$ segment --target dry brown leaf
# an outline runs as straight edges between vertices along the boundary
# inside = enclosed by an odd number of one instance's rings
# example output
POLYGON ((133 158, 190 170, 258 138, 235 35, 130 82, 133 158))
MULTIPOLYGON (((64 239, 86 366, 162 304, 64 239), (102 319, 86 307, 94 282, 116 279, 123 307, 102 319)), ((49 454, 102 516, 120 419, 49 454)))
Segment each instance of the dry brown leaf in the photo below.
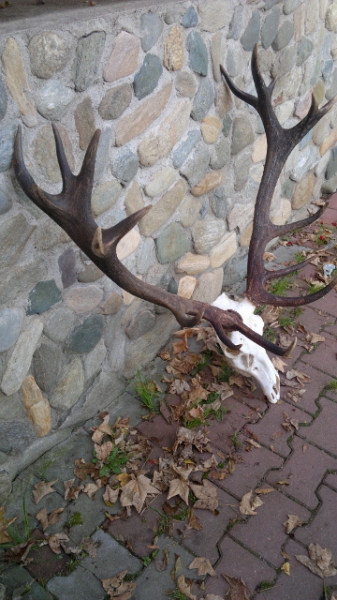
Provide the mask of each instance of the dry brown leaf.
POLYGON ((310 380, 310 376, 306 375, 306 374, 295 369, 290 369, 286 374, 286 379, 289 380, 296 378, 299 383, 303 385, 304 384, 309 382, 310 380))
POLYGON ((255 494, 263 495, 271 493, 275 491, 274 489, 270 487, 265 487, 267 488, 255 488, 254 493, 255 491, 255 494))
POLYGON ((116 503, 120 491, 120 487, 115 490, 108 485, 107 485, 105 491, 103 495, 103 499, 106 505, 108 506, 112 506, 116 503))
POLYGON ((290 576, 290 562, 286 561, 281 567, 281 569, 286 575, 290 576))
POLYGON ((191 592, 191 585, 188 585, 187 583, 184 575, 180 575, 177 579, 177 584, 178 588, 183 595, 184 593, 186 597, 191 600, 197 600, 197 597, 193 594, 191 592))
POLYGON ((224 600, 224 598, 219 596, 220 595, 214 594, 207 594, 205 600, 224 600))
POLYGON ((6 530, 17 518, 17 517, 12 518, 10 519, 6 519, 5 517, 6 509, 3 505, 3 507, 0 507, 0 544, 6 543, 12 541, 11 537, 6 530))
POLYGON ((34 486, 33 492, 33 496, 35 504, 38 504, 43 497, 47 495, 56 491, 56 490, 51 487, 59 480, 57 478, 56 480, 49 482, 42 481, 38 483, 34 486))
POLYGON ((96 558, 97 556, 97 552, 99 545, 99 543, 95 542, 90 538, 83 538, 81 542, 80 543, 80 547, 92 558, 96 558))
POLYGON ((271 252, 266 251, 268 252, 264 252, 263 256, 263 260, 269 262, 273 262, 271 261, 276 260, 276 256, 271 252))
POLYGON ((67 500, 75 500, 78 498, 79 494, 83 489, 83 486, 73 486, 75 479, 71 479, 69 480, 64 481, 64 498, 67 500))
POLYGON ((170 561, 169 554, 168 550, 166 548, 163 552, 163 556, 162 560, 157 559, 155 562, 155 565, 156 571, 161 572, 167 569, 168 566, 170 561))
POLYGON ((333 592, 330 598, 330 600, 337 600, 337 593, 335 592, 333 592))
POLYGON ((203 529, 203 527, 200 522, 199 518, 195 515, 194 516, 193 512, 192 510, 186 525, 186 529, 190 529, 201 530, 203 529))
POLYGON ((261 448, 261 446, 258 442, 253 439, 249 438, 246 438, 245 442, 249 444, 254 447, 259 448, 261 448))
POLYGON ((129 506, 134 506, 139 514, 140 513, 145 501, 148 494, 159 494, 160 492, 157 488, 152 485, 150 480, 144 475, 135 476, 131 475, 132 479, 122 488, 122 493, 120 499, 121 505, 126 507, 129 506))
POLYGON ((253 490, 251 490, 251 491, 245 494, 242 498, 239 507, 240 513, 244 515, 256 515, 257 513, 255 512, 256 508, 257 508, 263 504, 263 503, 258 496, 255 496, 253 490))
POLYGON ((190 391, 190 386, 186 380, 175 379, 171 384, 169 388, 169 393, 174 394, 180 395, 181 394, 185 391, 190 391))
POLYGON ((64 508, 59 508, 52 511, 48 516, 46 508, 42 508, 36 515, 36 519, 41 522, 42 527, 44 532, 49 525, 50 525, 54 524, 58 522, 60 518, 60 514, 64 511, 64 508))
POLYGON ((287 365, 287 363, 278 357, 276 356, 277 357, 272 357, 271 362, 272 360, 272 363, 277 370, 283 373, 285 373, 285 368, 287 365))
POLYGON ((211 457, 202 463, 204 469, 209 470, 207 469, 215 468, 218 464, 219 461, 217 459, 213 453, 211 456, 211 457))
POLYGON ((306 390, 303 388, 304 389, 293 390, 289 390, 287 393, 287 397, 293 401, 293 402, 297 403, 301 401, 304 394, 306 390))
POLYGON ((167 497, 168 500, 173 497, 178 495, 188 506, 189 488, 190 490, 189 485, 187 481, 182 478, 176 478, 172 480, 171 479, 170 484, 169 491, 167 497))
POLYGON ((87 494, 89 498, 92 498, 95 493, 102 487, 101 484, 101 480, 99 479, 95 481, 97 482, 95 483, 88 483, 84 486, 83 491, 83 492, 87 494))
POLYGON ((210 562, 207 558, 201 557, 196 557, 189 566, 188 568, 191 569, 197 569, 198 571, 198 576, 208 575, 213 576, 217 575, 216 574, 210 562))
POLYGON ((190 483, 190 486, 195 495, 198 499, 196 503, 194 504, 194 508, 207 509, 214 511, 218 506, 217 489, 212 483, 207 480, 203 480, 202 485, 190 483))
POLYGON ((82 482, 86 479, 88 475, 93 475, 97 469, 97 467, 92 463, 87 463, 82 459, 76 459, 74 463, 75 465, 74 471, 73 471, 75 476, 78 477, 82 482))
POLYGON ((100 445, 96 444, 94 444, 95 453, 98 460, 102 461, 108 457, 111 453, 113 449, 113 445, 111 441, 108 441, 100 445))
POLYGON ((246 585, 242 579, 242 578, 233 577, 222 574, 222 575, 230 587, 225 596, 225 600, 249 600, 248 590, 246 585))
POLYGON ((302 564, 311 570, 315 574, 324 579, 330 576, 334 576, 337 574, 337 570, 334 565, 332 558, 332 552, 326 548, 324 549, 316 543, 311 543, 308 550, 309 552, 309 557, 302 555, 296 555, 296 559, 302 564))
POLYGON ((316 333, 310 333, 310 331, 306 337, 306 341, 311 342, 309 343, 314 344, 325 341, 325 337, 320 335, 316 333))
POLYGON ((132 596, 133 592, 136 587, 136 584, 131 582, 124 582, 125 575, 127 574, 127 570, 121 572, 117 575, 113 577, 101 580, 103 587, 108 594, 110 599, 112 598, 116 598, 119 600, 129 600, 132 596))
POLYGON ((48 543, 52 551, 56 554, 61 554, 63 546, 69 541, 69 540, 68 536, 64 533, 56 533, 58 534, 51 535, 48 539, 48 543))

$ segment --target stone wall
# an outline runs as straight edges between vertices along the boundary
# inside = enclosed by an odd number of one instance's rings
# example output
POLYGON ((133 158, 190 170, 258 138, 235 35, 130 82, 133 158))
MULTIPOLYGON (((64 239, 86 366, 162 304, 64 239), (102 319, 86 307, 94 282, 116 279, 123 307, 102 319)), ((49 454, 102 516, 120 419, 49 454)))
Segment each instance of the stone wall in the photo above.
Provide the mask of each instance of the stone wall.
MULTIPOLYGON (((266 141, 261 121, 253 109, 232 98, 221 81, 219 63, 223 64, 238 86, 254 94, 249 64, 254 43, 260 42, 259 61, 266 80, 278 77, 273 96, 277 116, 284 127, 291 127, 308 112, 312 90, 320 104, 337 94, 337 0, 273 0, 233 2, 229 0, 194 0, 146 4, 128 3, 120 13, 108 3, 103 14, 87 19, 83 10, 69 20, 54 15, 53 27, 31 17, 21 28, 0 33, 0 213, 1 265, 0 288, 0 458, 3 488, 17 471, 59 440, 70 428, 115 402, 116 413, 128 379, 152 359, 178 326, 171 314, 130 296, 105 277, 69 239, 65 233, 27 199, 18 186, 11 167, 14 137, 18 125, 22 124, 26 163, 37 182, 52 193, 60 189, 60 176, 50 124, 57 123, 72 170, 78 171, 93 130, 100 126, 102 133, 96 166, 92 210, 99 226, 108 227, 151 202, 154 207, 120 245, 119 253, 125 265, 141 279, 184 296, 212 302, 224 288, 244 279, 254 204, 266 153, 266 141)), ((290 155, 274 196, 271 219, 278 224, 304 216, 310 203, 324 191, 335 191, 337 164, 337 112, 333 109, 290 155)))

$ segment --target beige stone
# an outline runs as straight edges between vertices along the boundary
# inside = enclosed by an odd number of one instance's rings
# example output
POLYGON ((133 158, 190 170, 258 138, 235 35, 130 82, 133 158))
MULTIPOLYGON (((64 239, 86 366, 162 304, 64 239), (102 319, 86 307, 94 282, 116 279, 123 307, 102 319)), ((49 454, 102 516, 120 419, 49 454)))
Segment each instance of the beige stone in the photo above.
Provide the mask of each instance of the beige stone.
POLYGON ((78 313, 86 313, 91 311, 99 305, 103 297, 103 290, 98 287, 94 285, 85 285, 81 286, 73 286, 64 291, 64 300, 66 305, 73 310, 78 313))
POLYGON ((296 210, 301 208, 311 200, 311 198, 315 183, 315 178, 314 174, 309 172, 297 185, 294 193, 292 199, 292 209, 296 210))
POLYGON ((112 314, 116 314, 119 310, 121 307, 123 303, 122 297, 117 293, 116 292, 112 292, 100 307, 99 311, 103 314, 107 315, 112 314))
POLYGON ((140 42, 138 38, 123 30, 115 39, 113 44, 111 53, 104 70, 104 79, 108 82, 112 82, 131 74, 135 71, 138 65, 138 60, 140 49, 140 42))
POLYGON ((142 101, 138 107, 134 110, 129 112, 117 121, 115 129, 115 134, 116 146, 121 146, 126 144, 132 139, 140 135, 160 116, 166 105, 170 96, 172 88, 172 83, 168 83, 159 91, 154 95, 142 101))
POLYGON ((40 319, 33 317, 29 322, 26 330, 21 333, 20 334, 13 351, 8 360, 6 369, 2 379, 1 388, 4 394, 11 395, 17 392, 20 388, 24 379, 26 376, 31 365, 32 358, 43 330, 43 323, 40 319))
POLYGON ((236 235, 234 231, 227 233, 223 236, 218 244, 211 250, 210 255, 210 262, 212 268, 216 268, 222 266, 229 258, 235 254, 237 247, 236 235))
POLYGON ((318 104, 319 105, 322 103, 325 95, 325 86, 323 81, 322 80, 318 80, 313 89, 313 93, 318 104))
POLYGON ((118 259, 121 261, 125 259, 129 256, 135 252, 140 242, 141 238, 137 230, 133 229, 127 233, 120 241, 117 246, 116 250, 118 259))
POLYGON ((210 50, 212 62, 213 75, 216 82, 221 84, 222 77, 220 67, 223 63, 224 57, 224 37, 222 31, 219 31, 213 35, 211 41, 211 46, 210 50))
POLYGON ((154 233, 163 225, 164 225, 173 214, 178 207, 183 198, 186 191, 186 182, 181 178, 169 191, 164 194, 147 214, 143 217, 139 223, 139 229, 142 235, 147 237, 152 235, 154 233))
POLYGON ((248 247, 249 246, 253 230, 253 221, 246 226, 246 227, 242 233, 240 239, 240 246, 244 247, 248 247))
POLYGON ((215 102, 217 111, 220 118, 223 118, 232 107, 233 105, 233 98, 230 91, 227 86, 221 84, 216 91, 216 100, 215 102))
POLYGON ((189 197, 191 196, 186 196, 182 201, 179 207, 179 213, 180 221, 185 228, 190 227, 194 224, 198 217, 202 206, 202 201, 195 198, 189 197))
POLYGON ((320 15, 319 15, 321 20, 323 21, 326 15, 327 9, 329 2, 329 0, 321 0, 320 3, 320 15))
POLYGON ((295 104, 295 111, 294 113, 297 118, 302 119, 305 117, 309 110, 311 105, 312 99, 312 95, 311 90, 307 90, 309 91, 295 104))
POLYGON ((174 25, 169 32, 164 41, 164 57, 163 61, 164 65, 168 70, 173 71, 179 70, 183 67, 184 59, 184 48, 183 31, 181 25, 174 25))
POLYGON ((80 104, 78 104, 74 112, 74 116, 76 128, 79 136, 79 145, 82 150, 86 151, 87 148, 91 140, 96 128, 95 123, 95 117, 91 99, 88 95, 80 104))
POLYGON ((271 222, 275 225, 281 225, 285 224, 291 215, 292 208, 291 207, 291 202, 287 199, 281 197, 277 205, 271 212, 271 222))
POLYGON ((337 140, 337 128, 336 128, 332 130, 331 130, 329 134, 325 139, 320 148, 320 155, 323 156, 330 148, 336 144, 337 140))
POLYGON ((197 283, 196 288, 193 294, 193 299, 203 302, 210 303, 214 302, 220 294, 222 289, 223 279, 224 273, 222 267, 212 272, 203 273, 199 278, 197 283))
POLYGON ((195 223, 192 229, 192 234, 195 251, 201 255, 209 252, 220 240, 226 231, 226 227, 224 221, 222 220, 210 217, 206 217, 205 219, 199 220, 195 223))
POLYGON ((82 394, 84 389, 84 373, 82 363, 79 358, 74 358, 66 369, 62 378, 50 399, 50 403, 53 408, 61 410, 68 410, 75 404, 82 394))
POLYGON ((222 127, 222 124, 220 120, 217 116, 206 116, 201 123, 201 132, 205 143, 210 144, 214 144, 217 140, 222 127))
POLYGON ((267 152, 267 141, 266 134, 262 134, 256 141, 254 145, 253 150, 252 159, 254 163, 257 163, 265 160, 267 152))
POLYGON ((219 170, 220 171, 215 171, 207 173, 203 179, 195 186, 191 190, 192 195, 198 197, 203 195, 207 193, 217 187, 222 183, 224 179, 224 175, 223 171, 219 170))
POLYGON ((228 226, 231 231, 238 227, 241 233, 244 230, 248 223, 252 220, 254 211, 254 207, 252 203, 246 204, 248 203, 236 203, 232 209, 228 216, 228 226))
POLYGON ((145 205, 139 185, 135 182, 132 182, 127 192, 124 202, 126 213, 128 216, 139 210, 141 210, 145 205))
POLYGON ((35 431, 38 437, 42 437, 48 434, 51 428, 51 409, 48 400, 44 397, 33 376, 29 375, 24 379, 21 390, 22 394, 22 400, 29 419, 32 423, 35 431))
POLYGON ((178 296, 179 296, 186 298, 191 298, 196 286, 197 282, 196 278, 191 276, 185 276, 180 279, 178 287, 178 296))
MULTIPOLYGON (((34 161, 38 164, 44 177, 51 180, 52 182, 57 183, 61 181, 61 173, 58 164, 53 133, 51 127, 46 125, 39 129, 36 134, 33 144, 34 161)), ((67 160, 72 171, 74 170, 75 164, 71 142, 67 130, 62 125, 58 125, 58 129, 64 148, 67 160)))
POLYGON ((284 102, 296 96, 302 80, 302 72, 299 67, 295 67, 291 72, 277 79, 273 93, 274 104, 279 104, 284 102))
POLYGON ((198 275, 207 270, 210 265, 210 258, 206 255, 196 255, 192 253, 188 252, 182 258, 178 260, 175 266, 175 271, 178 273, 185 273, 188 275, 198 275))
POLYGON ((321 146, 330 133, 330 118, 329 114, 327 114, 316 124, 313 130, 313 138, 312 138, 314 142, 317 146, 321 146))
POLYGON ((283 125, 293 114, 294 109, 294 105, 293 101, 289 100, 275 107, 275 113, 278 120, 281 125, 283 125))
POLYGON ((184 97, 193 98, 197 88, 197 84, 194 76, 192 73, 185 71, 176 74, 175 87, 178 92, 184 97))
POLYGON ((320 0, 307 0, 307 9, 305 25, 305 32, 307 35, 312 33, 316 29, 319 22, 319 10, 320 0))
POLYGON ((332 4, 331 4, 326 13, 325 21, 325 25, 328 30, 336 32, 337 30, 337 0, 333 0, 332 4))
POLYGON ((304 30, 306 14, 306 8, 305 3, 302 3, 298 8, 293 14, 294 37, 295 41, 298 41, 302 39, 304 35, 304 30))
POLYGON ((17 42, 12 38, 8 38, 2 57, 7 86, 22 116, 25 123, 28 127, 34 127, 37 123, 36 111, 35 106, 30 97, 30 90, 25 69, 17 42))
POLYGON ((230 17, 230 3, 226 0, 207 0, 199 5, 200 23, 200 28, 206 31, 213 32, 220 30, 228 24, 230 17))
POLYGON ((254 182, 259 183, 260 183, 264 170, 264 164, 260 163, 258 164, 253 164, 251 168, 249 170, 249 176, 254 182))
POLYGON ((163 167, 155 173, 152 177, 149 183, 145 187, 145 191, 148 197, 154 197, 163 194, 174 182, 177 178, 178 174, 177 174, 176 170, 171 167, 163 167))
POLYGON ((138 147, 138 151, 140 163, 145 166, 151 166, 168 154, 173 147, 182 137, 188 125, 191 109, 191 102, 186 100, 182 100, 177 102, 173 110, 159 125, 158 129, 148 133, 138 147))
POLYGON ((115 179, 111 180, 98 185, 93 191, 92 197, 91 206, 92 213, 95 217, 100 215, 114 206, 116 202, 120 195, 122 188, 121 184, 115 179))

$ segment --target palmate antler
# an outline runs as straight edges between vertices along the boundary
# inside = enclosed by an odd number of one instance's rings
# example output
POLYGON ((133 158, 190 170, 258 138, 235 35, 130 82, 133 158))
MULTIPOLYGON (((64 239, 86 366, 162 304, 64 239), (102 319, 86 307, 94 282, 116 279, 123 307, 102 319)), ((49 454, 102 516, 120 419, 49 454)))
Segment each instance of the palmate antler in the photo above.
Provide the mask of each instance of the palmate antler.
MULTIPOLYGON (((21 128, 17 133, 14 152, 14 168, 17 179, 27 196, 59 225, 100 269, 119 286, 133 295, 169 309, 174 315, 181 326, 194 326, 204 319, 212 325, 221 341, 232 350, 239 350, 240 346, 233 343, 225 333, 238 331, 257 344, 278 355, 287 355, 294 345, 283 350, 245 325, 241 316, 234 310, 223 310, 205 303, 177 296, 141 281, 124 267, 118 259, 116 249, 119 242, 142 218, 150 210, 151 206, 143 208, 109 229, 101 229, 93 219, 91 212, 91 199, 94 177, 95 160, 101 130, 96 131, 89 145, 79 175, 74 175, 70 170, 58 130, 53 123, 57 155, 63 182, 63 189, 59 194, 53 195, 44 191, 36 184, 26 168, 23 157, 21 128)), ((256 108, 265 126, 269 145, 265 169, 259 190, 255 212, 254 227, 248 262, 248 286, 247 295, 255 302, 266 302, 270 304, 287 305, 302 304, 316 300, 334 286, 333 281, 325 289, 310 296, 296 299, 273 296, 262 287, 269 279, 291 272, 292 268, 272 273, 266 271, 263 262, 263 254, 266 243, 270 239, 312 222, 322 214, 322 209, 312 217, 291 225, 275 226, 269 220, 269 209, 272 195, 284 162, 293 148, 310 129, 330 108, 331 102, 318 111, 314 100, 310 111, 303 121, 290 130, 282 130, 273 112, 270 99, 273 87, 266 88, 257 66, 257 48, 254 49, 252 64, 252 70, 258 96, 254 97, 238 90, 222 68, 223 74, 230 88, 236 95, 256 108)))

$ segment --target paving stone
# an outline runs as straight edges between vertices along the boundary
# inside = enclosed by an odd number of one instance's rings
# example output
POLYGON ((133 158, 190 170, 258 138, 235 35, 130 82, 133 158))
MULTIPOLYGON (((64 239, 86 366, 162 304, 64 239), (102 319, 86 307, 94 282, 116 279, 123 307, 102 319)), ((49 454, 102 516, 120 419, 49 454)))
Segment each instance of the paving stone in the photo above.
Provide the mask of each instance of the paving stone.
POLYGON ((106 596, 106 593, 101 583, 97 579, 97 578, 88 571, 79 566, 74 572, 67 576, 55 577, 48 582, 47 588, 57 600, 68 600, 72 596, 86 598, 90 597, 91 600, 104 600, 106 596))
POLYGON ((250 411, 249 407, 241 403, 232 396, 226 399, 223 405, 227 411, 222 422, 212 421, 209 426, 209 436, 213 444, 226 454, 231 453, 236 450, 232 439, 234 433, 240 431, 244 424, 247 424, 247 416, 250 411))
MULTIPOLYGON (((324 484, 328 485, 331 487, 336 491, 337 491, 337 473, 329 473, 324 479, 324 484)), ((323 487, 322 489, 324 489, 323 487)))
POLYGON ((190 6, 185 13, 182 18, 181 23, 185 28, 195 27, 198 23, 198 15, 194 7, 190 6))
POLYGON ((138 65, 138 58, 140 50, 140 42, 138 38, 123 30, 114 40, 111 51, 111 53, 104 70, 104 79, 108 82, 112 82, 131 74, 135 71, 138 65))
POLYGON ((160 415, 156 415, 149 421, 145 421, 140 423, 137 428, 141 435, 145 436, 149 439, 151 443, 162 448, 168 447, 172 448, 175 441, 178 429, 178 423, 174 422, 170 424, 160 415))
POLYGON ((0 451, 9 454, 13 455, 25 452, 27 448, 31 445, 36 437, 34 430, 30 422, 27 417, 26 422, 22 421, 17 421, 13 419, 6 421, 0 421, 0 451))
POLYGON ((242 524, 235 524, 231 531, 231 536, 244 544, 251 550, 255 552, 277 568, 283 564, 284 560, 281 554, 282 545, 284 544, 288 537, 283 523, 287 520, 289 514, 295 514, 304 522, 309 520, 310 516, 310 512, 301 506, 280 493, 276 491, 263 496, 263 505, 256 510, 257 514, 246 523, 242 524))
POLYGON ((69 59, 69 49, 66 42, 59 34, 50 31, 46 31, 33 36, 29 43, 28 48, 30 56, 30 62, 32 73, 36 76, 43 79, 47 79, 51 77, 56 73, 62 70, 66 65, 69 59))
POLYGON ((219 595, 222 599, 229 590, 229 587, 221 573, 224 573, 228 576, 242 578, 248 587, 249 591, 253 592, 258 584, 262 581, 272 581, 275 577, 275 571, 263 561, 240 545, 227 535, 222 541, 220 545, 221 553, 221 559, 215 567, 216 577, 208 578, 205 585, 205 595, 210 594, 210 600, 212 599, 212 594, 215 594, 215 600, 219 595))
POLYGON ((162 65, 160 60, 158 56, 151 54, 147 54, 144 59, 143 64, 139 72, 135 75, 134 80, 134 90, 136 97, 140 100, 150 94, 157 86, 162 73, 162 65))
POLYGON ((98 76, 98 68, 105 44, 106 33, 102 31, 95 31, 81 38, 78 43, 76 53, 75 72, 75 76, 74 78, 76 91, 83 92, 97 80, 98 76))
POLYGON ((187 49, 189 53, 189 65, 192 70, 196 73, 203 76, 207 76, 208 70, 208 54, 207 49, 203 40, 200 34, 196 31, 192 31, 188 34, 187 41, 187 49))
POLYGON ((210 109, 213 104, 215 95, 213 85, 209 78, 205 78, 200 81, 199 87, 193 101, 193 107, 191 113, 191 117, 196 121, 200 121, 205 118, 210 109))
POLYGON ((52 600, 52 596, 40 585, 34 580, 27 570, 20 566, 16 565, 4 570, 3 570, 0 576, 1 585, 3 589, 0 589, 0 595, 4 590, 4 595, 0 597, 4 600, 8 598, 22 597, 22 593, 26 594, 24 590, 28 585, 29 589, 29 597, 33 600, 52 600))
POLYGON ((306 428, 301 428, 298 433, 300 437, 302 437, 323 449, 337 456, 337 446, 335 433, 332 426, 337 409, 336 403, 331 401, 326 398, 322 397, 319 402, 323 410, 312 423, 310 427, 306 428))
POLYGON ((336 460, 308 443, 306 451, 303 453, 303 440, 295 436, 292 443, 294 452, 285 464, 283 468, 276 472, 272 472, 268 475, 267 480, 270 484, 276 485, 277 481, 287 480, 290 484, 283 487, 284 492, 304 504, 311 510, 315 509, 319 502, 315 491, 327 470, 330 469, 335 469, 337 464, 336 460))
POLYGON ((309 354, 305 354, 302 358, 303 362, 307 363, 313 366, 319 366, 319 368, 332 377, 335 377, 336 373, 335 356, 336 342, 335 338, 332 338, 329 334, 325 334, 325 342, 319 344, 318 348, 309 354))
POLYGON ((60 80, 55 80, 53 79, 46 83, 42 88, 35 92, 35 99, 38 112, 45 118, 49 120, 60 120, 67 110, 74 97, 74 92, 63 84, 60 80))
POLYGON ((243 49, 248 52, 251 52, 259 39, 260 27, 260 12, 256 10, 253 12, 249 22, 243 34, 240 39, 243 49))
POLYGON ((158 39, 162 32, 163 28, 163 24, 161 19, 157 13, 150 12, 141 15, 140 33, 141 37, 141 43, 142 49, 145 53, 152 48, 158 39))
POLYGON ((142 566, 142 562, 131 554, 128 550, 115 541, 109 534, 105 533, 101 530, 97 530, 94 534, 91 539, 98 544, 97 558, 86 557, 81 563, 83 567, 92 573, 99 579, 105 579, 116 575, 125 569, 131 574, 140 570, 142 566))

